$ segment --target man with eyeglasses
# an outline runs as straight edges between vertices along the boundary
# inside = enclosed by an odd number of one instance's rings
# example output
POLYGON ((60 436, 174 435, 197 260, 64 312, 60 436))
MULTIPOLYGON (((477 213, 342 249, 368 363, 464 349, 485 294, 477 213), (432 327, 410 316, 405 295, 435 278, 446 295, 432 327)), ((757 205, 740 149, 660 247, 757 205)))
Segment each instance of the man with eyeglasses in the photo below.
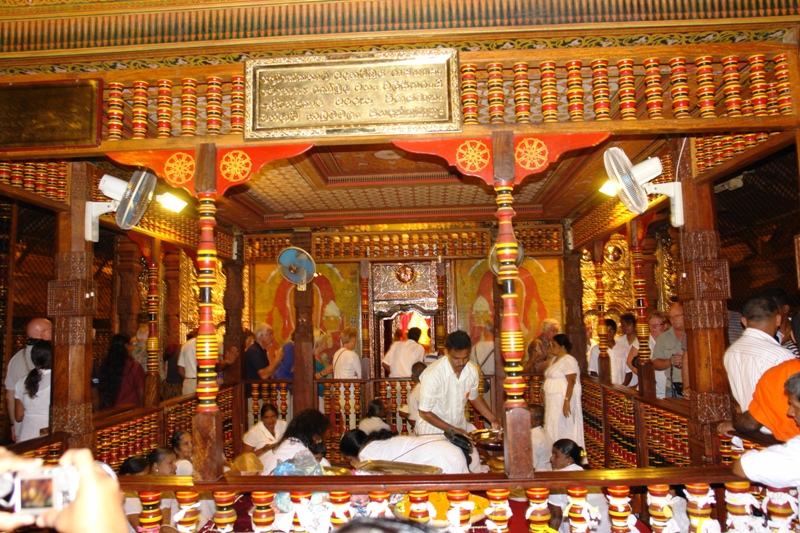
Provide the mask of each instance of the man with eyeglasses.
MULTIPOLYGON (((655 352, 658 338, 666 331, 667 327, 666 317, 660 310, 655 310, 650 312, 648 316, 649 336, 649 346, 652 354, 655 352)), ((662 370, 655 370, 655 376, 656 394, 662 393, 659 397, 663 398, 663 391, 665 390, 666 378, 666 371, 662 370)))
MULTIPOLYGON (((674 397, 683 398, 682 364, 685 353, 684 345, 685 341, 684 311, 681 303, 677 302, 671 305, 668 310, 668 316, 672 327, 664 332, 665 323, 661 320, 661 328, 662 332, 659 336, 651 358, 656 375, 656 398, 674 397), (664 374, 659 387, 659 370, 664 374)), ((650 319, 651 333, 653 330, 653 323, 657 322, 657 319, 650 319)))

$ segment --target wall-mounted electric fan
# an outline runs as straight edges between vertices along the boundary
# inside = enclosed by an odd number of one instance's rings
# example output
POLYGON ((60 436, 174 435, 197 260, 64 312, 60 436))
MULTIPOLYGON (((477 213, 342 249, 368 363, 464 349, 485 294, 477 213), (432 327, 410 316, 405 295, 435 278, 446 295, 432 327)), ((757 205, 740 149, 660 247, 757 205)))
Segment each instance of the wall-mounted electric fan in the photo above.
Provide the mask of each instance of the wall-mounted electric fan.
POLYGON ((673 226, 680 227, 684 225, 683 206, 680 182, 674 182, 654 184, 650 182, 662 173, 662 167, 660 159, 656 157, 648 159, 634 166, 621 148, 611 147, 604 153, 604 163, 609 178, 613 184, 621 201, 632 213, 641 214, 647 210, 648 204, 647 194, 660 194, 670 197, 671 207, 670 221, 673 226))
POLYGON ((151 201, 158 177, 148 170, 140 169, 135 171, 130 181, 128 182, 107 174, 103 176, 98 186, 99 190, 112 200, 107 202, 87 202, 85 213, 85 239, 88 241, 99 242, 99 216, 112 211, 116 211, 116 223, 122 230, 128 230, 132 228, 140 221, 151 201))
POLYGON ((304 291, 308 283, 312 281, 315 276, 316 269, 314 260, 309 253, 300 248, 294 247, 287 247, 280 252, 277 259, 277 267, 282 276, 288 281, 296 285, 298 290, 304 291))

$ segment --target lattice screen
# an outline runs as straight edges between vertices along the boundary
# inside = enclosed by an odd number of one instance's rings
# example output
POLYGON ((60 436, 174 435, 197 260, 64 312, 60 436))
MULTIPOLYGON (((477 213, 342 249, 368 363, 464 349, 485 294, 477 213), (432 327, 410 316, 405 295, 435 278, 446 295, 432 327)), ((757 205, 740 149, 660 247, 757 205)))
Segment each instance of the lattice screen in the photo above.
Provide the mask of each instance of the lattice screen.
POLYGON ((734 190, 722 190, 716 193, 718 223, 722 245, 722 253, 730 262, 732 298, 729 304, 731 309, 739 310, 748 298, 766 289, 776 287, 784 289, 792 298, 796 309, 800 302, 797 286, 796 264, 793 241, 794 235, 800 233, 800 209, 798 199, 798 177, 797 154, 793 146, 771 156, 768 161, 746 171, 743 178, 744 186, 734 190))
POLYGON ((96 286, 96 296, 97 312, 93 319, 93 326, 96 330, 93 346, 93 358, 98 363, 104 358, 108 351, 110 340, 114 333, 114 324, 113 315, 114 311, 115 277, 115 247, 116 235, 111 232, 101 229, 99 242, 95 243, 93 248, 94 258, 93 278, 96 286))

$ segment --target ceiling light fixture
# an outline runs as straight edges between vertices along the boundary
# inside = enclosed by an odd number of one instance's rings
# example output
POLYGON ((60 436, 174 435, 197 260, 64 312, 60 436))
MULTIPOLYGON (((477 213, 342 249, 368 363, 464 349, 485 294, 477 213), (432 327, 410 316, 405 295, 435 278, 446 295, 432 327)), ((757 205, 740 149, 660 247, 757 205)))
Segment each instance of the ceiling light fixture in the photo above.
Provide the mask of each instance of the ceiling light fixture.
POLYGON ((188 205, 187 202, 179 198, 171 193, 167 192, 156 196, 156 200, 166 209, 176 213, 180 212, 188 205))
POLYGON ((611 180, 607 180, 604 184, 598 191, 609 196, 617 196, 617 190, 614 184, 611 180))

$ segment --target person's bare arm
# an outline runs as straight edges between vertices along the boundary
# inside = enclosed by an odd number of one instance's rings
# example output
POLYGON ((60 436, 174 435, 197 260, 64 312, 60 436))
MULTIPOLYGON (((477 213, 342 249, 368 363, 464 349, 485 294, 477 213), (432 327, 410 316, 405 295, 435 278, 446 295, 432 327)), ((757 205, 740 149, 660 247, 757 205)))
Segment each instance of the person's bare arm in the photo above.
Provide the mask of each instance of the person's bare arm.
POLYGON ((475 400, 470 400, 471 405, 491 424, 493 429, 502 429, 502 423, 498 417, 493 412, 484 399, 482 395, 478 395, 475 400))
POLYGON ((179 365, 177 368, 178 374, 182 377, 180 378, 185 378, 185 367, 179 365))
POLYGON ((15 404, 15 390, 6 389, 6 397, 7 411, 9 419, 12 423, 14 422, 15 404))
POLYGON ((548 503, 549 508, 551 516, 549 523, 549 527, 553 529, 554 531, 558 531, 560 526, 563 519, 563 509, 559 506, 553 505, 548 503))
POLYGON ((651 359, 652 365, 655 370, 665 370, 669 369, 672 365, 670 359, 651 359))
POLYGON ((741 459, 737 459, 734 463, 732 467, 732 470, 734 474, 742 478, 747 479, 747 476, 744 471, 741 465, 741 459))
POLYGON ((16 422, 22 422, 22 421, 24 417, 24 408, 22 402, 18 399, 15 398, 15 418, 16 422))
POLYGON ((735 430, 741 433, 754 433, 759 431, 764 426, 751 415, 749 411, 745 411, 734 420, 733 426, 735 430))
POLYGON ((419 412, 421 419, 438 428, 444 431, 451 429, 465 436, 469 436, 468 432, 463 429, 455 427, 446 422, 437 415, 431 411, 427 411, 419 410, 419 412))
POLYGON ((272 362, 268 364, 268 366, 258 370, 259 377, 263 380, 271 378, 274 374, 278 366, 281 362, 284 356, 283 351, 279 350, 276 355, 272 362))
POLYGON ((563 415, 567 418, 571 416, 571 410, 570 403, 576 382, 577 374, 570 374, 565 376, 567 383, 567 389, 562 409, 563 415))
POLYGON ((721 434, 729 437, 733 435, 735 431, 734 425, 732 421, 726 420, 721 422, 717 426, 717 432, 721 434))
POLYGON ((631 372, 638 375, 638 370, 633 363, 634 359, 638 354, 639 350, 635 347, 631 347, 626 361, 626 365, 631 372))

